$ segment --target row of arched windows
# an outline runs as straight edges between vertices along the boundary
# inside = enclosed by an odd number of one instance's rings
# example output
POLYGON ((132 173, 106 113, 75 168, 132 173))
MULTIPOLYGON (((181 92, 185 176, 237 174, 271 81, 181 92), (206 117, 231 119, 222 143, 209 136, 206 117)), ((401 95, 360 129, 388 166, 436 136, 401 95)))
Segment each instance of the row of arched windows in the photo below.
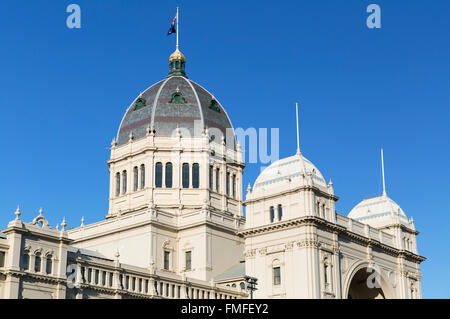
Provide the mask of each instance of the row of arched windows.
MULTIPOLYGON (((170 162, 164 163, 158 161, 155 165, 154 184, 156 188, 173 188, 173 164, 170 162)), ((188 164, 190 163, 183 163, 181 169, 181 188, 199 188, 200 184, 200 168, 198 163, 188 164)), ((137 191, 145 188, 146 183, 145 178, 145 164, 133 167, 133 173, 132 177, 133 181, 133 191, 137 191)), ((117 172, 115 178, 115 195, 117 196, 122 195, 127 193, 128 177, 128 173, 126 169, 121 172, 117 172)), ((209 189, 217 192, 221 192, 220 177, 221 172, 220 168, 214 168, 211 164, 209 171, 209 189)), ((235 173, 231 173, 227 171, 226 176, 225 195, 236 198, 237 177, 235 173)))
MULTIPOLYGON (((173 165, 170 161, 164 164, 158 161, 155 165, 155 188, 173 188, 173 165)), ((200 184, 200 168, 198 163, 188 164, 190 163, 183 163, 182 165, 181 184, 183 188, 199 188, 200 184)), ((133 169, 133 191, 137 191, 145 188, 145 165, 142 164, 140 167, 136 166, 133 169)), ((115 184, 115 192, 116 196, 122 195, 127 193, 127 172, 126 170, 116 173, 115 184)), ((235 176, 233 179, 233 185, 235 185, 235 176)), ((233 189, 233 194, 236 192, 233 189)))
MULTIPOLYGON (((136 191, 145 188, 145 165, 143 164, 139 167, 135 166, 133 169, 133 190, 136 191)), ((115 183, 116 185, 116 189, 115 191, 117 197, 121 194, 126 194, 127 192, 127 175, 128 175, 126 170, 125 169, 122 173, 118 172, 116 174, 116 179, 115 183)))
MULTIPOLYGON (((270 206, 269 212, 270 214, 270 221, 271 223, 275 222, 275 210, 274 206, 270 206)), ((282 206, 280 203, 277 207, 277 221, 281 221, 282 219, 282 206)))
MULTIPOLYGON (((218 168, 214 168, 211 164, 209 171, 209 189, 218 192, 220 191, 220 169, 218 168)), ((233 174, 229 172, 226 172, 226 179, 225 192, 227 196, 232 196, 230 197, 236 198, 236 174, 233 174)))
POLYGON ((51 274, 53 265, 52 257, 53 256, 49 255, 43 258, 41 257, 41 253, 36 253, 34 257, 34 265, 31 265, 30 264, 30 255, 26 252, 25 252, 22 257, 22 269, 25 270, 30 270, 32 266, 34 266, 34 271, 37 272, 41 272, 42 268, 42 263, 44 262, 46 263, 45 272, 47 274, 51 274))

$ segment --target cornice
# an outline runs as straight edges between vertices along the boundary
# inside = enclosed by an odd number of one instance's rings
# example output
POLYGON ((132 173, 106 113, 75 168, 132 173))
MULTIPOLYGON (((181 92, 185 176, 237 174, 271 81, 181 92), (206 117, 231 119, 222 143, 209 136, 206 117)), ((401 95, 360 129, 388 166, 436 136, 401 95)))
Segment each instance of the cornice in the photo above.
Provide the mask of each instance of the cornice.
MULTIPOLYGON (((408 251, 398 249, 394 247, 384 244, 379 241, 360 235, 348 230, 344 227, 314 216, 306 216, 303 217, 276 223, 239 231, 237 235, 247 238, 255 236, 264 233, 269 233, 285 229, 291 229, 300 226, 310 226, 323 227, 332 232, 336 232, 340 235, 355 242, 368 246, 378 247, 390 255, 398 257, 404 257, 410 260, 421 262, 427 259, 426 258, 408 251)), ((306 242, 301 246, 297 243, 297 247, 317 247, 316 244, 306 243, 306 242)))
POLYGON ((268 196, 264 195, 262 197, 254 199, 249 199, 244 201, 243 205, 246 206, 246 205, 255 203, 263 201, 270 199, 272 199, 281 195, 286 195, 302 191, 312 191, 328 199, 331 199, 338 202, 339 198, 337 195, 331 194, 322 190, 316 186, 310 185, 302 185, 304 186, 299 186, 288 190, 288 191, 279 192, 274 194, 266 195, 268 196))

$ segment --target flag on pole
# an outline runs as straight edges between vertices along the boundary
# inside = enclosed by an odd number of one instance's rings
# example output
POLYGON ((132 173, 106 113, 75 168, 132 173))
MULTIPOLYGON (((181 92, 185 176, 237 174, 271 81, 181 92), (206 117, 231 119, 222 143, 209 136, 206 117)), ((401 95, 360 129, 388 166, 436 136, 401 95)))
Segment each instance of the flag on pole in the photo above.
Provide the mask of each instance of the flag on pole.
POLYGON ((178 17, 178 13, 177 13, 174 18, 169 30, 167 34, 168 35, 170 35, 177 32, 175 27, 175 23, 176 23, 178 17))

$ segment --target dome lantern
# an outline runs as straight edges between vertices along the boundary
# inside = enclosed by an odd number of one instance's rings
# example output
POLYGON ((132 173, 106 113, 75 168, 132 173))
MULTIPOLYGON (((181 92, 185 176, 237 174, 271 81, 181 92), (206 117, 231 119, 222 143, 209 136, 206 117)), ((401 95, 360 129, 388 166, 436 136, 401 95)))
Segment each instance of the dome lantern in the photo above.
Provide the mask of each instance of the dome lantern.
POLYGON ((169 72, 168 77, 175 76, 182 76, 187 78, 185 71, 186 58, 185 57, 181 52, 177 44, 176 50, 170 55, 169 60, 169 72))

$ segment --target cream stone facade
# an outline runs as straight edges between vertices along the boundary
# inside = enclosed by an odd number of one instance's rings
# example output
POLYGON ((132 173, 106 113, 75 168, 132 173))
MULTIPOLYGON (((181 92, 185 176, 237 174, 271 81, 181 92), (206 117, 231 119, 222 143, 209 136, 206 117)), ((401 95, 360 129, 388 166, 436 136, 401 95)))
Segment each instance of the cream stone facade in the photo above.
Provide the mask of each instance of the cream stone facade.
POLYGON ((248 187, 244 203, 242 181, 245 166, 240 145, 236 141, 232 124, 220 102, 204 88, 187 78, 185 71, 186 59, 177 48, 169 60, 170 70, 168 77, 145 90, 130 105, 121 123, 117 136, 111 144, 111 156, 108 162, 110 177, 109 210, 103 221, 68 229, 65 221, 54 229, 50 227, 41 209, 36 219, 28 223, 20 219, 20 207, 15 211, 15 217, 0 234, 0 298, 26 299, 31 298, 179 298, 202 299, 267 298, 421 298, 421 277, 419 264, 426 259, 417 253, 415 224, 384 192, 382 196, 361 202, 346 216, 338 214, 335 209, 336 196, 331 181, 327 183, 318 169, 300 153, 273 163, 260 174, 253 187, 248 187), (256 290, 249 289, 257 279, 256 290))

